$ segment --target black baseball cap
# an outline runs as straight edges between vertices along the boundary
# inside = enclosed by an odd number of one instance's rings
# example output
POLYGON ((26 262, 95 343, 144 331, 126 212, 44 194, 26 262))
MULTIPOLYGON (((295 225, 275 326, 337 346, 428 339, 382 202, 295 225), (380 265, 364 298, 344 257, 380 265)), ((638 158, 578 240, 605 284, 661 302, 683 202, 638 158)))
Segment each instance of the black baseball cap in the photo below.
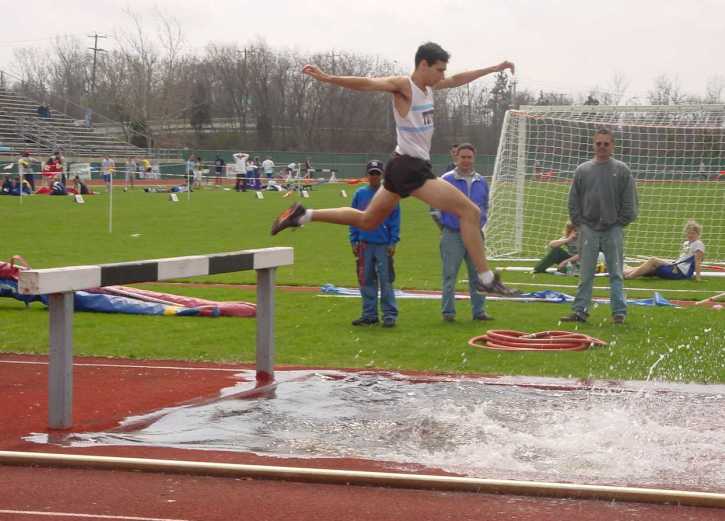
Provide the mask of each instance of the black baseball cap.
POLYGON ((384 165, 382 161, 378 160, 372 160, 367 163, 366 170, 368 174, 376 172, 383 175, 384 169, 384 165))

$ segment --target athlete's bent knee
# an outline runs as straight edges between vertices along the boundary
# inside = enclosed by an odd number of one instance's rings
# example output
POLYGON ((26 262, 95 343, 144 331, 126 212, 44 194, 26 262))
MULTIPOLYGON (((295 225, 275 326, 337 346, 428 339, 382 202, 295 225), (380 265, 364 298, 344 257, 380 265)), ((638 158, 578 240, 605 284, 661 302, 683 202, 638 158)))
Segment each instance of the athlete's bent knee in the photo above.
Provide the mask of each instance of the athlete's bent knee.
POLYGON ((375 229, 382 224, 385 219, 385 216, 379 216, 370 214, 364 214, 361 222, 359 228, 365 231, 371 231, 375 229))

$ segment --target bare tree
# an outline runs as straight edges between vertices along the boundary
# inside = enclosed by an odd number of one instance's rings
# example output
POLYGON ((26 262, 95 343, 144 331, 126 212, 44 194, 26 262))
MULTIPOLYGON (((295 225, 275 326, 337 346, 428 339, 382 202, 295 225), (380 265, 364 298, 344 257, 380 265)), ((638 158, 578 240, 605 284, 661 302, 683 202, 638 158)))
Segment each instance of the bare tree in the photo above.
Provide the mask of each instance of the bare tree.
POLYGON ((663 74, 655 78, 653 90, 649 91, 648 98, 652 105, 670 105, 681 104, 687 102, 687 97, 682 90, 678 79, 663 74))
POLYGON ((535 102, 536 105, 541 105, 545 106, 552 105, 571 105, 573 102, 572 98, 566 93, 556 92, 551 91, 547 92, 540 90, 537 98, 535 102))
POLYGON ((134 110, 135 119, 148 122, 151 117, 154 100, 154 92, 159 74, 159 51, 153 43, 156 39, 149 35, 147 29, 143 26, 141 16, 128 9, 124 11, 130 22, 130 29, 117 32, 115 38, 119 47, 119 52, 125 57, 128 76, 128 86, 136 103, 134 110))
POLYGON ((708 104, 719 104, 723 102, 723 92, 725 89, 725 77, 721 76, 713 76, 708 79, 706 88, 706 92, 704 102, 708 104))
POLYGON ((88 73, 87 66, 89 61, 82 44, 76 37, 59 37, 54 40, 54 46, 50 52, 33 49, 19 49, 15 51, 15 65, 21 76, 20 89, 23 94, 39 100, 46 101, 59 110, 77 117, 82 98, 87 88, 88 73))
POLYGON ((251 51, 247 49, 240 49, 236 46, 217 46, 212 44, 207 47, 207 53, 212 73, 219 82, 220 90, 220 105, 231 108, 231 115, 237 118, 239 128, 243 137, 246 132, 249 93, 248 89, 247 60, 251 55, 251 51))
POLYGON ((609 91, 611 98, 608 104, 614 105, 618 105, 622 102, 629 87, 630 82, 622 72, 615 72, 610 80, 609 91))
MULTIPOLYGON (((169 143, 243 147, 250 149, 274 148, 290 150, 379 151, 390 150, 394 144, 393 110, 390 96, 383 93, 356 92, 317 82, 300 72, 304 64, 312 61, 333 74, 364 76, 384 76, 401 74, 399 64, 376 57, 348 52, 335 51, 309 56, 296 51, 273 48, 261 38, 244 46, 211 44, 197 56, 186 48, 181 25, 174 18, 157 11, 150 19, 126 10, 128 22, 115 36, 115 47, 106 52, 97 67, 95 100, 88 100, 89 54, 83 41, 56 42, 54 52, 40 56, 27 50, 17 54, 25 88, 36 97, 55 96, 72 104, 91 103, 95 111, 122 123, 129 139, 146 143, 145 135, 153 128, 169 143), (220 132, 200 133, 208 125, 220 132)), ((436 92, 436 130, 433 151, 446 151, 451 143, 463 140, 473 141, 484 154, 495 152, 505 111, 523 104, 570 104, 570 96, 552 92, 540 92, 538 96, 522 88, 515 95, 508 77, 498 77, 492 88, 488 82, 476 82, 461 88, 436 92)), ((617 103, 626 90, 627 82, 618 74, 602 102, 617 103)))
POLYGON ((252 107, 256 120, 257 143, 265 143, 268 148, 272 148, 275 140, 273 129, 273 124, 276 118, 275 107, 279 100, 278 91, 270 88, 273 83, 274 72, 277 67, 277 57, 264 40, 260 39, 252 47, 254 51, 249 58, 248 65, 249 84, 253 102, 252 107))
POLYGON ((21 48, 14 51, 14 67, 20 75, 20 87, 23 93, 32 97, 41 98, 48 95, 50 91, 50 78, 48 72, 51 68, 52 58, 50 54, 33 48, 21 48))
POLYGON ((196 141, 193 145, 199 146, 202 128, 211 123, 211 105, 209 85, 207 76, 203 74, 198 74, 193 85, 191 96, 191 104, 189 112, 189 120, 191 125, 195 132, 196 141))
POLYGON ((194 60, 184 53, 185 41, 184 33, 178 20, 155 9, 155 19, 157 27, 156 34, 163 52, 160 59, 160 67, 159 92, 154 112, 154 116, 165 120, 176 116, 179 110, 178 99, 188 94, 189 86, 184 80, 183 69, 191 65, 194 60))

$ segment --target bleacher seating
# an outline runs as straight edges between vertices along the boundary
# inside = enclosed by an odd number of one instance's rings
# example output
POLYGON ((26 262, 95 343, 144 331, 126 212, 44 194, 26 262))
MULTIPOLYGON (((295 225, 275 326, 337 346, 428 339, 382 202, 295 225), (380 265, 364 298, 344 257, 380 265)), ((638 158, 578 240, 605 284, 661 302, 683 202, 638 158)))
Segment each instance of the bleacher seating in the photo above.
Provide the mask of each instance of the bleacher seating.
POLYGON ((55 149, 62 148, 66 156, 81 157, 101 157, 107 154, 115 158, 147 155, 147 151, 123 141, 103 134, 85 126, 50 106, 51 118, 39 117, 38 112, 39 103, 7 89, 0 88, 0 154, 17 154, 25 150, 30 150, 32 154, 41 157, 50 155, 55 149))

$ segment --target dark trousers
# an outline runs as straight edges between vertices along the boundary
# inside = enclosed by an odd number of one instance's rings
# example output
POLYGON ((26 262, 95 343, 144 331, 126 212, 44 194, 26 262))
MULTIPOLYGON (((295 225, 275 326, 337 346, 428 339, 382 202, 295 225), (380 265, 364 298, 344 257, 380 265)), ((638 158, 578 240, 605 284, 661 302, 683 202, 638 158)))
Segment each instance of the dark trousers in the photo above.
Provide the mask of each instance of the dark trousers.
POLYGON ((246 192, 247 186, 246 174, 238 173, 236 175, 236 179, 235 190, 237 191, 241 191, 246 192))
POLYGON ((378 319, 378 296, 379 296, 383 318, 397 318, 398 310, 393 285, 395 277, 393 258, 388 252, 388 246, 383 244, 376 244, 360 242, 356 265, 362 300, 362 318, 374 320, 378 319))
POLYGON ((540 260, 538 264, 534 268, 534 273, 544 273, 548 267, 556 264, 558 270, 558 264, 572 256, 563 248, 561 247, 556 247, 549 250, 545 257, 540 260))

